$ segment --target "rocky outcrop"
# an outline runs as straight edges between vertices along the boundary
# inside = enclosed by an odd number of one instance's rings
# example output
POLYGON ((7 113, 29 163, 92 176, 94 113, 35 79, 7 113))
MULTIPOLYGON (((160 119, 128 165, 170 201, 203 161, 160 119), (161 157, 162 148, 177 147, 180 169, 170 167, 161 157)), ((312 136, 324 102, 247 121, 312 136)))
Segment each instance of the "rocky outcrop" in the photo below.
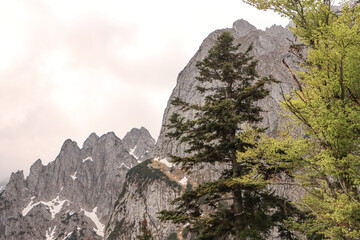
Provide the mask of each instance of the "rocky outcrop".
MULTIPOLYGON (((197 52, 183 70, 179 73, 176 85, 171 95, 163 116, 162 128, 155 149, 155 157, 166 158, 170 153, 181 156, 184 152, 185 145, 166 137, 168 130, 165 126, 169 123, 169 119, 173 112, 179 110, 170 104, 170 100, 178 97, 190 103, 200 103, 204 102, 204 96, 199 93, 196 88, 198 84, 195 79, 198 74, 196 63, 201 60, 206 56, 208 51, 213 45, 216 39, 223 31, 227 31, 231 32, 235 39, 235 45, 240 43, 243 51, 251 44, 253 44, 253 49, 252 53, 258 61, 257 70, 260 76, 272 75, 282 83, 269 86, 270 95, 258 104, 266 111, 263 114, 263 120, 261 126, 268 127, 268 134, 274 134, 278 130, 279 124, 279 119, 281 91, 288 93, 294 86, 288 71, 281 62, 283 58, 291 66, 296 66, 295 58, 288 52, 289 40, 293 38, 292 33, 287 29, 280 26, 273 26, 263 31, 256 28, 244 20, 239 20, 234 23, 232 28, 214 31, 205 39, 197 52)), ((182 115, 186 118, 192 119, 195 113, 190 111, 182 115)))
POLYGON ((139 228, 140 222, 144 215, 148 222, 148 226, 152 229, 152 233, 156 240, 167 239, 170 233, 176 233, 176 226, 169 224, 162 224, 157 217, 157 212, 161 209, 167 208, 169 204, 181 191, 183 186, 171 177, 167 175, 162 171, 160 166, 154 166, 154 161, 148 160, 131 169, 127 174, 124 187, 115 205, 113 214, 106 229, 106 234, 105 239, 112 240, 118 239, 127 240, 131 240, 136 239, 136 235, 140 235, 139 228))
MULTIPOLYGON (((4 192, 0 196, 0 240, 37 239, 83 239, 103 239, 105 225, 109 220, 111 211, 123 187, 127 171, 139 162, 130 152, 127 146, 114 133, 110 132, 100 137, 93 133, 86 140, 80 150, 76 142, 69 140, 65 141, 57 158, 44 167, 40 159, 31 166, 29 176, 25 179, 22 170, 12 174, 4 192)), ((134 134, 128 133, 129 137, 136 143, 140 142, 143 149, 151 155, 154 142, 147 130, 143 129, 132 129, 133 133, 139 131, 145 134, 134 134)))

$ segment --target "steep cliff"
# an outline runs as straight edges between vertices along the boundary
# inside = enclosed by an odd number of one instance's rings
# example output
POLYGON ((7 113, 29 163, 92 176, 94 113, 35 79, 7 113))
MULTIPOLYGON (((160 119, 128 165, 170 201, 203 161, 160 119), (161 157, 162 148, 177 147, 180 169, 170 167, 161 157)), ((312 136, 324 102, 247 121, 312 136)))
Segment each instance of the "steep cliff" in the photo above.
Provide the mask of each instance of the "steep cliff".
POLYGON ((113 240, 117 239, 128 240, 136 239, 136 236, 139 235, 139 228, 140 222, 144 215, 148 220, 148 224, 152 231, 153 235, 158 239, 165 239, 170 233, 174 233, 177 228, 173 225, 160 223, 156 216, 159 209, 166 208, 173 199, 180 193, 184 186, 179 183, 171 173, 166 174, 161 170, 167 167, 165 164, 157 162, 153 160, 148 160, 130 169, 127 174, 124 187, 115 205, 114 212, 110 219, 109 223, 106 230, 106 239, 113 240))
MULTIPOLYGON (((258 103, 265 111, 263 114, 264 119, 261 125, 268 127, 268 133, 273 134, 278 130, 280 108, 279 103, 281 99, 281 91, 288 93, 294 86, 288 71, 281 62, 283 58, 291 66, 296 67, 296 58, 287 51, 290 43, 288 39, 293 39, 292 33, 287 29, 280 26, 273 26, 263 31, 256 28, 244 20, 239 20, 234 23, 232 28, 214 31, 205 39, 197 52, 182 71, 178 75, 177 83, 171 95, 164 113, 161 131, 155 149, 155 155, 164 158, 171 154, 183 155, 184 149, 184 145, 166 137, 168 130, 165 126, 169 123, 169 119, 173 112, 179 110, 170 104, 170 100, 178 97, 190 103, 200 103, 204 101, 204 96, 199 93, 196 89, 197 85, 195 78, 198 74, 196 63, 207 55, 208 50, 212 47, 216 39, 223 31, 227 31, 231 32, 235 39, 235 44, 241 44, 244 51, 250 44, 254 44, 252 53, 258 61, 257 70, 260 76, 272 75, 282 83, 269 86, 270 93, 268 97, 258 103)), ((194 113, 190 111, 183 116, 191 119, 194 113)))
MULTIPOLYGON (((80 149, 75 141, 69 140, 65 141, 57 158, 46 166, 42 164, 41 160, 37 160, 31 167, 29 176, 25 179, 22 171, 12 174, 4 192, 0 196, 0 239, 12 240, 25 239, 80 239, 103 239, 105 225, 109 219, 111 211, 122 189, 127 171, 140 161, 131 154, 132 150, 111 132, 99 137, 93 132, 88 138, 80 149)), ((132 134, 138 130, 133 130, 127 134, 127 139, 131 139, 138 146, 139 150, 151 156, 154 145, 154 141, 147 130, 142 128, 139 134, 132 134)))

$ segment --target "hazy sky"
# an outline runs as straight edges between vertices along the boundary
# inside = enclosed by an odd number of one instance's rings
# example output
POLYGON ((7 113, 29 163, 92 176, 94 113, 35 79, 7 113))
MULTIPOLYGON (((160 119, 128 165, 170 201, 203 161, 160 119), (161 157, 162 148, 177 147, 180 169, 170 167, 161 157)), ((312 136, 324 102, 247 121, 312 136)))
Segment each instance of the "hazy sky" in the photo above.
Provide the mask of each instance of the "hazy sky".
POLYGON ((23 170, 27 173, 31 164, 40 157, 45 165, 56 158, 64 141, 69 138, 78 142, 80 147, 89 134, 95 131, 99 136, 113 130, 121 139, 131 128, 145 126, 156 139, 161 126, 162 114, 175 83, 177 75, 195 53, 205 37, 216 29, 231 27, 234 21, 242 18, 259 28, 264 29, 274 24, 286 25, 288 21, 270 12, 261 12, 245 4, 240 0, 184 0, 180 1, 158 0, 134 0, 130 1, 116 0, 0 0, 0 181, 7 179, 12 171, 23 170))

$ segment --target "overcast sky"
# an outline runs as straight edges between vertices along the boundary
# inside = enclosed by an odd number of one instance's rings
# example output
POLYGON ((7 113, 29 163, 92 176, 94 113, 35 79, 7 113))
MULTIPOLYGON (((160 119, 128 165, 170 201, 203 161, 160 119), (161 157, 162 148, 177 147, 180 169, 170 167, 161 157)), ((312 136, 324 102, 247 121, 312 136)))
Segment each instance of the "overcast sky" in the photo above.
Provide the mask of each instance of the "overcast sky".
POLYGON ((0 0, 0 181, 7 180, 12 171, 23 170, 27 173, 31 164, 39 158, 46 164, 55 159, 64 141, 69 138, 76 141, 80 147, 90 133, 95 132, 100 136, 112 130, 121 139, 131 128, 145 126, 156 139, 161 126, 162 116, 169 96, 176 83, 177 75, 195 53, 205 37, 216 29, 231 27, 234 21, 242 18, 259 28, 264 29, 274 24, 285 26, 288 21, 270 12, 261 12, 244 4, 239 0, 184 0, 180 1, 158 0, 134 0, 130 1, 116 0, 0 0))

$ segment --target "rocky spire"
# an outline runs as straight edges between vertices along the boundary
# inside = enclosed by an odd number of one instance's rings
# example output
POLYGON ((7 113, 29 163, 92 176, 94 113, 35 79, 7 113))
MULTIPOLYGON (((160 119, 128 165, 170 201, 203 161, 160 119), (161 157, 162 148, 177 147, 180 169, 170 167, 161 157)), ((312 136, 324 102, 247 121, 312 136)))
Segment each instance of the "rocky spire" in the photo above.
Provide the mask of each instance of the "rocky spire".
POLYGON ((122 141, 123 144, 130 154, 136 159, 140 162, 147 159, 152 158, 153 154, 153 149, 155 145, 155 141, 151 136, 149 132, 146 128, 142 127, 140 129, 136 128, 131 129, 131 131, 126 134, 122 141))
POLYGON ((83 144, 83 148, 93 148, 99 138, 96 134, 97 133, 91 133, 89 137, 85 140, 83 144))

